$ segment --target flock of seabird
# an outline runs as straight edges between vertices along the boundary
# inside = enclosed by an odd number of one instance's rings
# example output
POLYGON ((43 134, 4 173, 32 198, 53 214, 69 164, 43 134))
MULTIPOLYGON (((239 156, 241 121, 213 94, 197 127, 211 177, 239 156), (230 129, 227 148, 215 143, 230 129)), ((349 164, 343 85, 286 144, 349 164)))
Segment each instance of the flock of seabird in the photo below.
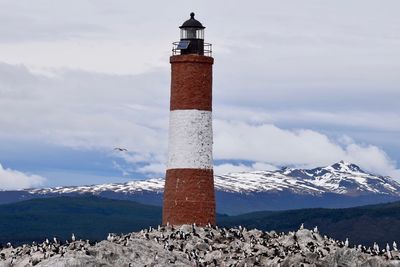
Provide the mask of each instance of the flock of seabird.
POLYGON ((168 225, 155 228, 150 227, 139 232, 119 235, 110 233, 105 240, 98 243, 93 243, 88 240, 81 240, 72 233, 71 240, 62 242, 55 238, 50 242, 47 238, 43 243, 19 246, 14 248, 10 242, 0 249, 0 267, 11 266, 86 266, 194 266, 199 267, 214 266, 239 267, 262 266, 390 266, 400 266, 400 251, 398 251, 396 241, 382 249, 376 243, 371 247, 366 247, 361 245, 350 247, 349 240, 339 241, 320 234, 317 227, 312 230, 304 229, 303 225, 296 231, 287 233, 267 232, 255 229, 249 230, 241 226, 227 229, 216 226, 199 227, 195 225, 184 225, 177 227, 168 225))

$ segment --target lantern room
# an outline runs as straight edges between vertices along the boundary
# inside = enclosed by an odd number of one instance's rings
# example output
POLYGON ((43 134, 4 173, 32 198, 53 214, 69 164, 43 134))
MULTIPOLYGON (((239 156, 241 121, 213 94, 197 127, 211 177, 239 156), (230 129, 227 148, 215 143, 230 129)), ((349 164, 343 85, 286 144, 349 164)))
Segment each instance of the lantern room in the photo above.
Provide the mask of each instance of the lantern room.
POLYGON ((211 56, 211 44, 204 43, 204 30, 205 28, 202 23, 195 19, 195 15, 192 11, 190 14, 190 19, 187 20, 179 27, 181 31, 180 34, 180 42, 173 42, 173 55, 177 55, 194 54, 202 55, 211 56))
POLYGON ((205 27, 197 20, 193 17, 196 15, 192 12, 190 15, 190 19, 186 21, 179 27, 181 30, 181 40, 198 39, 203 39, 204 41, 204 31, 205 27))

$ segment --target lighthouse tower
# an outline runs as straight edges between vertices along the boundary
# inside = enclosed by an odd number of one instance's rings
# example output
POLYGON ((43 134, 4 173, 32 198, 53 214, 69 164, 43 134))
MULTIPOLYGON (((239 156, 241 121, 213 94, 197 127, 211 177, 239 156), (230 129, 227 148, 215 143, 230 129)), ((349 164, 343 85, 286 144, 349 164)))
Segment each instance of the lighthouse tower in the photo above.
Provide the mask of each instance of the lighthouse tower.
POLYGON ((191 13, 190 18, 181 25, 181 40, 174 43, 173 54, 170 58, 171 68, 171 86, 168 159, 165 186, 163 208, 163 224, 179 225, 196 223, 198 225, 215 224, 215 199, 213 173, 213 166, 212 147, 213 143, 212 122, 212 66, 214 60, 211 56, 211 44, 204 43, 204 26, 194 18, 195 14, 191 13))

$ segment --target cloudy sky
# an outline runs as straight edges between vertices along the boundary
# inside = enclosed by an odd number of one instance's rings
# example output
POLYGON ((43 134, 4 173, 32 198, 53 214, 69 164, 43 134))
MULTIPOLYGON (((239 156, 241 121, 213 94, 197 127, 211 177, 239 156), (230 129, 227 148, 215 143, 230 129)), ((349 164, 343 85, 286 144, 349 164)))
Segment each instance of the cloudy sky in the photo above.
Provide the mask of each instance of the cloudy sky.
POLYGON ((342 160, 356 163, 366 170, 400 179, 400 28, 400 1, 343 0, 331 1, 308 0, 284 1, 218 1, 46 0, 0 1, 0 189, 121 182, 148 177, 162 177, 166 160, 171 43, 179 39, 179 25, 188 18, 191 10, 206 27, 205 39, 213 44, 214 68, 214 159, 216 173, 279 168, 285 165, 304 167, 324 166, 342 160), (115 153, 114 147, 128 148, 128 153, 115 153))

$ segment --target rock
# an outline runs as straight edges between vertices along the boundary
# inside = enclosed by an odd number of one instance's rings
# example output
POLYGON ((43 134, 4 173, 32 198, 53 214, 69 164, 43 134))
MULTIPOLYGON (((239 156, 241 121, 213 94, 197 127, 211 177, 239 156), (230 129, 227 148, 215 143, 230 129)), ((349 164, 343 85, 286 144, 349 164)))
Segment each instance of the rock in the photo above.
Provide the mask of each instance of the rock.
POLYGON ((57 267, 62 266, 90 267, 95 266, 219 266, 324 266, 400 266, 399 251, 391 251, 393 260, 388 259, 387 253, 383 252, 378 255, 372 250, 365 250, 371 253, 363 252, 359 249, 345 247, 343 242, 321 237, 319 233, 305 229, 288 233, 264 232, 256 229, 250 230, 241 227, 228 229, 213 227, 198 227, 190 225, 184 225, 179 227, 166 226, 155 229, 146 229, 139 232, 122 235, 110 234, 108 240, 93 244, 88 241, 72 241, 68 244, 44 243, 30 246, 26 245, 14 248, 5 248, 0 251, 0 267, 21 266, 57 267))

